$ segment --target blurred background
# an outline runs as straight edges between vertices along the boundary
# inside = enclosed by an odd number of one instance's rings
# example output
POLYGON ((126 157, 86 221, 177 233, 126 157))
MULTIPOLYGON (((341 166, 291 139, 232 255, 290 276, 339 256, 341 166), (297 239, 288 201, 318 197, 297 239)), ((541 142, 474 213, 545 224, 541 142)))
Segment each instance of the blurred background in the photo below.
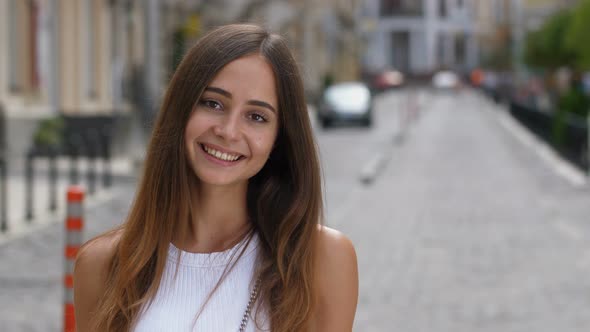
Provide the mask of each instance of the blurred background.
POLYGON ((63 0, 0 0, 0 331, 63 331, 64 302, 69 299, 62 280, 70 267, 62 249, 71 238, 63 230, 67 209, 66 192, 70 184, 81 184, 86 191, 84 241, 124 220, 133 197, 151 127, 169 80, 185 52, 208 30, 224 23, 257 22, 287 38, 303 73, 309 113, 320 150, 325 184, 326 224, 345 232, 356 244, 360 270, 360 296, 355 331, 585 331, 590 329, 590 186, 588 179, 590 172, 590 0, 578 0, 63 0))

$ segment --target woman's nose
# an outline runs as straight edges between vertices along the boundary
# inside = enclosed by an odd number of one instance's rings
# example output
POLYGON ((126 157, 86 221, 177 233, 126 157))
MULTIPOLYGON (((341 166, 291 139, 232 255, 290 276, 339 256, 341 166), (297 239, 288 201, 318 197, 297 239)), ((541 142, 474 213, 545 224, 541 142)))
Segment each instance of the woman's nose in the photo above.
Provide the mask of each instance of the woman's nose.
POLYGON ((239 124, 239 120, 237 116, 229 115, 222 118, 220 122, 213 128, 214 134, 225 139, 229 141, 238 140, 240 131, 239 124))

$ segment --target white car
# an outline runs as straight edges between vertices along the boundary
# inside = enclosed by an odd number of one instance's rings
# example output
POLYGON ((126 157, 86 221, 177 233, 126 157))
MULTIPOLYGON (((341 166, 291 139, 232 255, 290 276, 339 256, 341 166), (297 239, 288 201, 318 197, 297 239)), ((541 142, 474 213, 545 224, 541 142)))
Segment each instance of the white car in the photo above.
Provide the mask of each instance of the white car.
POLYGON ((368 127, 372 125, 372 100, 371 93, 367 85, 361 82, 347 82, 333 85, 329 87, 324 91, 322 99, 318 109, 318 115, 322 128, 330 127, 334 121, 361 121, 362 124, 368 127))
POLYGON ((457 88, 460 86, 461 82, 457 74, 451 71, 446 70, 440 71, 433 75, 432 82, 433 87, 439 89, 452 90, 457 88))

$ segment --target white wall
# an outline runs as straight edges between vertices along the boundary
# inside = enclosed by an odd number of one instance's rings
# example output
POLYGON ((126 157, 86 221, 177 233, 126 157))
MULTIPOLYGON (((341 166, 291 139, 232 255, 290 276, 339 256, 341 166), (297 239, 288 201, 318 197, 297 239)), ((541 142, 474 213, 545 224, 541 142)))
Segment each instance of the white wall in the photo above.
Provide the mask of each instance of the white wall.
POLYGON ((478 48, 476 39, 472 37, 476 30, 474 12, 471 8, 473 0, 464 0, 464 7, 458 9, 456 1, 447 1, 447 16, 441 19, 438 15, 439 0, 423 0, 424 16, 420 17, 407 17, 385 18, 379 17, 380 0, 365 0, 366 13, 377 22, 377 28, 370 34, 365 65, 372 69, 378 69, 391 66, 391 33, 395 31, 408 31, 410 35, 410 67, 413 72, 418 74, 427 73, 437 69, 443 60, 438 58, 437 51, 438 35, 445 34, 445 49, 444 63, 455 63, 453 36, 457 33, 461 33, 469 37, 466 44, 467 53, 465 59, 467 66, 476 66, 478 58, 478 48))

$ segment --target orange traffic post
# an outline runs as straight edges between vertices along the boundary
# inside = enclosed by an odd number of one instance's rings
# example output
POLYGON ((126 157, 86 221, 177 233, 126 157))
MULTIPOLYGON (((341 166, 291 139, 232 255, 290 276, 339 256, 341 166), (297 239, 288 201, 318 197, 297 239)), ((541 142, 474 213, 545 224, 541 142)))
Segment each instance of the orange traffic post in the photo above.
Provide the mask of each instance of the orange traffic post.
POLYGON ((65 264, 64 285, 65 289, 64 308, 64 332, 75 332, 76 328, 74 311, 73 276, 73 271, 75 259, 83 240, 82 233, 84 224, 83 219, 83 210, 84 190, 81 186, 69 186, 67 193, 67 213, 65 225, 66 229, 65 258, 65 264))

